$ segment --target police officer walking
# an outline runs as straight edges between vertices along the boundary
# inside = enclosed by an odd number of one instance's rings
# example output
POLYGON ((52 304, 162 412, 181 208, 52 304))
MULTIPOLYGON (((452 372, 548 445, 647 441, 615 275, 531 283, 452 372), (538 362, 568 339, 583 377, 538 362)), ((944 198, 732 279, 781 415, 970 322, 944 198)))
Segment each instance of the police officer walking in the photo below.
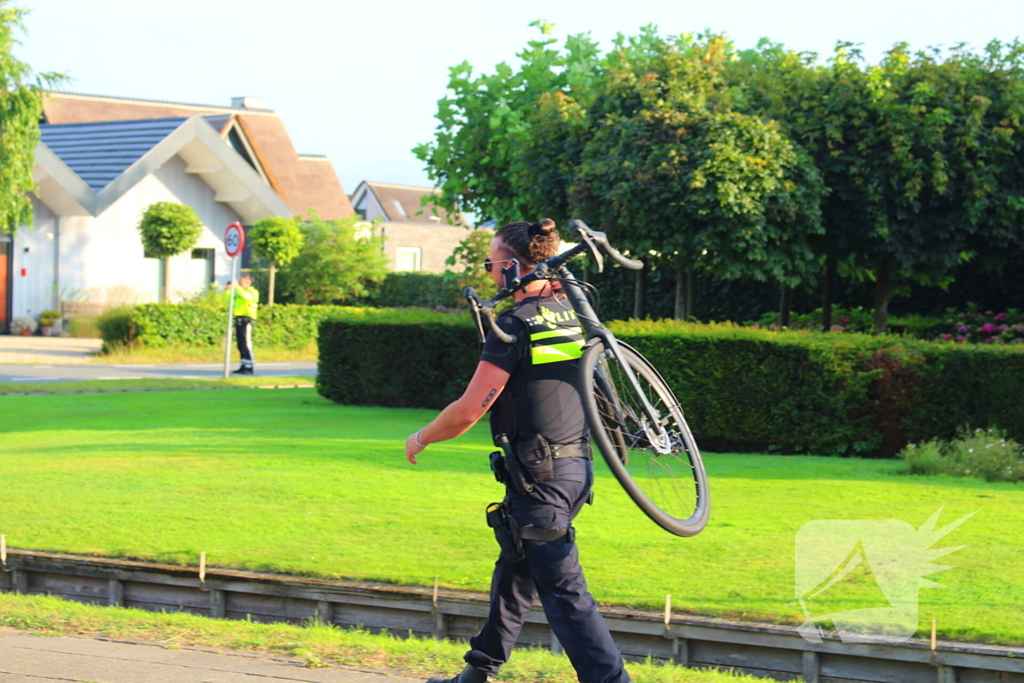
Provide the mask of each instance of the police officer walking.
MULTIPOLYGON (((239 368, 233 374, 246 374, 250 375, 254 373, 252 334, 253 324, 256 319, 259 305, 259 291, 254 287, 250 276, 244 274, 239 278, 236 288, 233 309, 236 341, 241 360, 239 368)), ((229 283, 225 295, 229 297, 232 283, 229 283)))
MULTIPOLYGON (((625 683, 630 681, 619 653, 588 589, 579 563, 572 521, 591 496, 593 477, 589 429, 583 410, 579 366, 585 336, 570 305, 549 281, 539 280, 515 295, 516 305, 497 320, 498 327, 517 338, 508 345, 490 333, 486 339, 479 364, 464 394, 440 413, 438 417, 406 439, 406 457, 412 464, 427 445, 454 438, 468 431, 489 409, 495 442, 506 450, 491 457, 494 468, 506 482, 506 500, 488 508, 488 520, 503 548, 492 577, 490 612, 481 633, 471 639, 464 671, 450 679, 431 678, 427 683, 483 683, 491 679, 508 659, 536 593, 550 625, 583 683, 625 683)), ((485 266, 498 286, 503 285, 500 269, 516 259, 523 275, 558 252, 560 240, 553 221, 544 219, 536 223, 513 222, 500 229, 493 239, 485 266)))

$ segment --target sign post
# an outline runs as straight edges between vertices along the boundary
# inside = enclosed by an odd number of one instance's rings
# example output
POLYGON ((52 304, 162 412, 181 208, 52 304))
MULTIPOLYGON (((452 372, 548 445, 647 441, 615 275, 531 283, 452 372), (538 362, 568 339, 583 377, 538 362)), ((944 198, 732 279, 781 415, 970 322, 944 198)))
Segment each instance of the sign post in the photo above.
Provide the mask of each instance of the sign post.
POLYGON ((230 356, 232 337, 233 311, 238 275, 237 271, 238 259, 244 248, 245 236, 242 225, 237 222, 233 222, 227 228, 224 235, 224 243, 227 254, 232 258, 230 269, 230 291, 225 340, 223 375, 224 379, 228 379, 230 375, 230 356))

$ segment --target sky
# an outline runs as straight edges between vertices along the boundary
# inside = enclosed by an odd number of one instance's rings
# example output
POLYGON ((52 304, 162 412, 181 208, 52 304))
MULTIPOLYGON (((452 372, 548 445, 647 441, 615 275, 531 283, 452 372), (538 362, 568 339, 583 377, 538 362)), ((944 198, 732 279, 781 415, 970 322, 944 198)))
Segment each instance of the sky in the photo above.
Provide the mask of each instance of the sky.
POLYGON ((13 4, 30 9, 16 55, 38 72, 56 71, 71 77, 63 91, 228 106, 234 96, 264 97, 268 107, 280 114, 298 152, 328 155, 346 191, 351 193, 361 180, 430 186, 428 175, 410 149, 433 138, 437 100, 445 95, 449 68, 467 60, 477 72, 491 72, 498 62, 516 63, 515 54, 540 33, 528 24, 542 17, 556 26, 552 38, 587 32, 607 49, 616 33, 635 34, 642 25, 655 24, 663 35, 705 31, 729 32, 738 48, 753 47, 762 36, 794 49, 828 55, 839 40, 859 43, 871 63, 895 43, 905 41, 913 48, 964 43, 980 48, 993 39, 1012 42, 1024 29, 1024 2, 1000 0, 862 0, 690 1, 517 0, 513 2, 462 0, 279 1, 173 0, 13 0, 13 4))

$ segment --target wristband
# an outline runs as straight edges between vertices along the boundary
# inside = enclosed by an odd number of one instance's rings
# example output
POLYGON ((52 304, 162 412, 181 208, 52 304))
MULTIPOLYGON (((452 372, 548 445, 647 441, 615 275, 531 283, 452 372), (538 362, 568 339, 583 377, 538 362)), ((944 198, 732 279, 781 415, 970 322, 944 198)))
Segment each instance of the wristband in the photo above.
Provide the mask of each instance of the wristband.
POLYGON ((419 436, 422 431, 422 429, 414 433, 414 441, 419 448, 424 449, 428 446, 420 442, 419 436))

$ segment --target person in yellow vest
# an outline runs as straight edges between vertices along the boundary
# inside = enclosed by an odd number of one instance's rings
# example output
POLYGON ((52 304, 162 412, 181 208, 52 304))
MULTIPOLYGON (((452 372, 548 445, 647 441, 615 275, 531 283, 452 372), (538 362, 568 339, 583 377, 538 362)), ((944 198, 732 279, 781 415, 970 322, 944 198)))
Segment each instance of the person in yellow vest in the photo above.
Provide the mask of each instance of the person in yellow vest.
MULTIPOLYGON (((240 367, 233 373, 250 375, 254 373, 252 334, 253 324, 256 319, 259 305, 259 292, 252 284, 251 276, 243 274, 239 279, 235 288, 235 296, 233 310, 236 340, 241 360, 240 367)), ((225 294, 229 298, 232 283, 228 283, 225 294)))

